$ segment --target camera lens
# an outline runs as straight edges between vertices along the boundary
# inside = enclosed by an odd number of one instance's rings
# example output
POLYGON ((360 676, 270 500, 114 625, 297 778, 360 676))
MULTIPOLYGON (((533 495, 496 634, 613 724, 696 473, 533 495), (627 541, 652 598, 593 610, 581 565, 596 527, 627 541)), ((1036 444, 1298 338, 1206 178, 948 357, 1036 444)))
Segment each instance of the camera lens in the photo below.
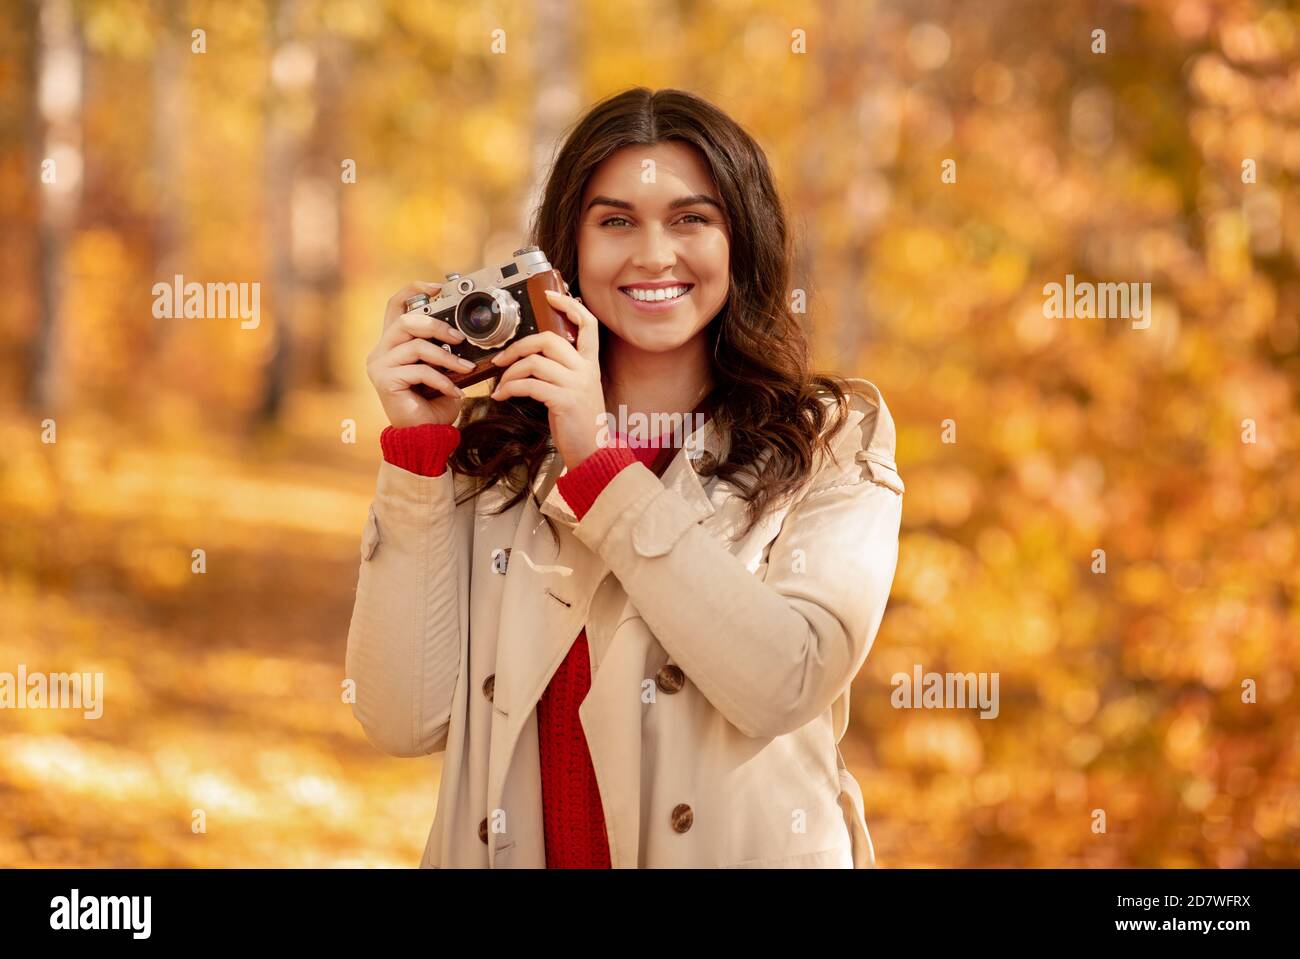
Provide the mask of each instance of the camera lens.
POLYGON ((502 345, 513 336, 518 326, 519 318, 518 304, 510 294, 500 290, 473 292, 462 299, 456 309, 455 324, 466 336, 469 341, 481 348, 488 349, 502 345))
POLYGON ((468 337, 488 339, 499 323, 499 315, 494 302, 484 294, 478 294, 464 304, 460 326, 468 337))

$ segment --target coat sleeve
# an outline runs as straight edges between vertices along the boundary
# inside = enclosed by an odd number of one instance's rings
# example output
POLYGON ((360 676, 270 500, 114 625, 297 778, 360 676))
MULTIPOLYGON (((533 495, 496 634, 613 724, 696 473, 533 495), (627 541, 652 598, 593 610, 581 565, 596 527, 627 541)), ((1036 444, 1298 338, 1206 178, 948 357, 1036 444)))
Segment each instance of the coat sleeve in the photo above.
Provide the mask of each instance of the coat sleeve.
POLYGON ((757 575, 699 524, 700 518, 686 501, 639 462, 622 470, 610 481, 574 532, 577 537, 602 556, 659 642, 713 706, 746 736, 768 738, 791 732, 822 714, 846 690, 865 660, 881 622, 897 563, 903 487, 894 462, 894 432, 887 408, 855 397, 853 407, 864 413, 857 426, 842 428, 832 444, 836 459, 848 467, 817 472, 806 493, 790 509, 757 575))
POLYGON ((347 642, 346 676, 355 682, 353 712, 371 743, 386 754, 412 758, 445 749, 458 673, 462 660, 453 472, 434 477, 417 475, 385 461, 380 466, 376 491, 363 533, 359 578, 347 642))

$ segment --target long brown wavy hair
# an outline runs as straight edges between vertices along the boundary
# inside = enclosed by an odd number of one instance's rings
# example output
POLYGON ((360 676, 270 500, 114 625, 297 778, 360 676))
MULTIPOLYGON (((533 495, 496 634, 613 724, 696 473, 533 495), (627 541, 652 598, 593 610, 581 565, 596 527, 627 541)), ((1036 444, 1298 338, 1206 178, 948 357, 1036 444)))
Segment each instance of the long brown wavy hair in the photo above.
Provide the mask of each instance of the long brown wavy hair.
MULTIPOLYGON (((709 166, 730 224, 730 291, 726 302, 704 330, 711 346, 714 388, 704 400, 719 435, 728 439, 727 456, 706 472, 733 483, 747 506, 748 531, 772 503, 797 489, 811 474, 819 448, 829 453, 829 439, 843 422, 849 385, 836 375, 811 373, 808 338, 787 302, 793 250, 783 207, 763 150, 738 123, 710 102, 683 90, 636 87, 601 100, 576 122, 554 161, 541 202, 533 217, 528 242, 541 248, 570 286, 571 295, 581 296, 577 242, 583 192, 596 166, 617 150, 628 145, 649 146, 676 139, 698 148, 709 166), (820 397, 834 397, 834 422, 820 397)), ((528 494, 552 447, 546 406, 527 396, 500 401, 479 397, 467 399, 461 418, 461 442, 448 463, 455 472, 479 479, 461 498, 461 503, 499 482, 509 494, 497 512, 511 508, 528 494)), ((600 326, 601 356, 605 356, 610 331, 600 326)))

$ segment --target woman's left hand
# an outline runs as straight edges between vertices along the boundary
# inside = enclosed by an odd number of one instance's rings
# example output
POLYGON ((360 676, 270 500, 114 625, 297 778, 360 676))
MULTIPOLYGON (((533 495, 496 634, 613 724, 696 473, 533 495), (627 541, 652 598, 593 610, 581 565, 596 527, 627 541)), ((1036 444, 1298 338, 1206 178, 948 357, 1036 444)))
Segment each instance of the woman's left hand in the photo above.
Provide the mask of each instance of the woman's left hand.
POLYGON ((521 338, 493 357, 492 362, 498 366, 508 366, 491 397, 498 401, 517 396, 528 396, 548 406, 551 439, 567 467, 572 470, 600 447, 602 437, 607 435, 605 401, 600 377, 598 320, 586 307, 572 297, 555 291, 546 291, 551 305, 566 315, 578 328, 576 346, 554 332, 546 331, 521 338))

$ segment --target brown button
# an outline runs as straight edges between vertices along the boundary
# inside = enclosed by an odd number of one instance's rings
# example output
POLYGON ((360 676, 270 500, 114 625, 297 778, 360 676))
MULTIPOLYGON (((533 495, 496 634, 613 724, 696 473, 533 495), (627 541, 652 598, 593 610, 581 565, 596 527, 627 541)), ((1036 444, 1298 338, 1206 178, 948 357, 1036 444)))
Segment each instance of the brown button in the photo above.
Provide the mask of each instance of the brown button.
POLYGON ((699 473, 704 473, 711 472, 717 465, 716 457, 710 452, 706 450, 702 452, 695 460, 694 469, 699 473))
POLYGON ((482 691, 487 700, 491 703, 494 699, 495 673, 487 677, 483 682, 482 687, 482 691))
POLYGON ((484 844, 488 844, 488 821, 485 817, 480 823, 478 829, 479 838, 484 844))
POLYGON ((658 688, 666 693, 672 694, 680 691, 683 686, 685 678, 682 670, 674 664, 665 664, 656 674, 655 681, 658 688))
POLYGON ((693 812, 690 806, 686 804, 678 804, 672 811, 671 816, 672 828, 679 833, 683 833, 689 830, 693 823, 693 812))

